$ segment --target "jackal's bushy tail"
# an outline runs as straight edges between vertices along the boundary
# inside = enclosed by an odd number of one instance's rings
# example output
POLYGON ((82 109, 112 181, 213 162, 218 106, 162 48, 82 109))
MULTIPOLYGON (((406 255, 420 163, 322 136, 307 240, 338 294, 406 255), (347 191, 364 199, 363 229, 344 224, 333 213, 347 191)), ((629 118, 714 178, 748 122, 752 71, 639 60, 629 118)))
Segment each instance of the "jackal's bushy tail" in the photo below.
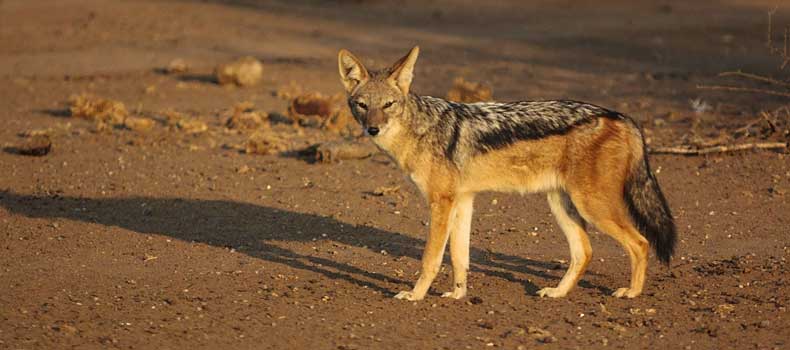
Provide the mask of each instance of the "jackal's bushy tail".
POLYGON ((630 214, 639 231, 649 242, 654 249, 659 260, 667 265, 674 252, 677 234, 673 218, 665 198, 656 179, 650 170, 645 148, 643 159, 639 160, 626 181, 624 195, 630 214))

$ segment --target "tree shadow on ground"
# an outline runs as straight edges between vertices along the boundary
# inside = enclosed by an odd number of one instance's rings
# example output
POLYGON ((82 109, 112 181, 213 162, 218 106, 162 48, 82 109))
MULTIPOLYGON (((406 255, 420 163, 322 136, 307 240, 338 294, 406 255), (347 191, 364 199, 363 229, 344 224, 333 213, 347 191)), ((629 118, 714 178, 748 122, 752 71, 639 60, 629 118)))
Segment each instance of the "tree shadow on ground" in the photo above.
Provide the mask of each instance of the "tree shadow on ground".
MULTIPOLYGON (((388 294, 395 294, 387 286, 399 284, 399 289, 409 288, 412 282, 364 270, 338 261, 299 253, 280 246, 276 242, 309 242, 315 239, 326 239, 345 245, 365 248, 375 252, 386 249, 390 255, 420 259, 425 241, 407 236, 370 227, 344 223, 329 217, 294 212, 247 203, 221 200, 139 197, 111 198, 90 198, 53 195, 45 196, 20 194, 3 190, 0 194, 0 204, 10 212, 36 218, 60 218, 123 228, 140 233, 162 235, 189 242, 197 242, 225 248, 233 248, 254 258, 286 265, 292 268, 318 273, 333 279, 341 279, 388 294)), ((541 262, 509 255, 471 248, 472 270, 523 285, 527 293, 533 294, 540 288, 525 279, 518 278, 514 273, 525 274, 556 281, 556 276, 547 274, 546 270, 562 270, 561 265, 541 262)), ((609 290, 582 282, 580 286, 605 291, 609 290)))

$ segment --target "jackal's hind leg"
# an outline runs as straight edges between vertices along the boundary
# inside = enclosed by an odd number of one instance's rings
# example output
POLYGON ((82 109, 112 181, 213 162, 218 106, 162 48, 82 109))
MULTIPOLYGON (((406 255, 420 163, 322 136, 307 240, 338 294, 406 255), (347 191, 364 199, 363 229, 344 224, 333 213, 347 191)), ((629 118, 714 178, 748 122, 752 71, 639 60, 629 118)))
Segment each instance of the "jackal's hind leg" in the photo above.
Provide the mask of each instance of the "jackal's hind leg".
POLYGON ((556 191, 548 193, 548 200, 551 210, 555 217, 560 227, 565 235, 569 245, 571 258, 569 267, 557 287, 553 288, 549 287, 541 289, 536 293, 541 297, 546 296, 554 298, 563 297, 577 284, 588 264, 591 256, 591 248, 588 236, 584 228, 584 221, 578 214, 569 197, 563 192, 556 191))
MULTIPOLYGON (((616 191, 600 191, 601 197, 590 196, 578 198, 582 205, 581 209, 586 221, 592 224, 619 242, 629 256, 631 268, 631 279, 629 287, 619 288, 614 292, 612 296, 632 298, 641 294, 643 289, 646 276, 649 243, 635 227, 627 213, 626 205, 620 196, 604 196, 607 194, 616 193, 616 191)), ((573 197, 574 202, 577 202, 577 197, 573 197)))
POLYGON ((622 220, 619 222, 608 222, 602 223, 599 227, 614 238, 621 244, 628 254, 631 265, 631 278, 629 287, 618 288, 612 295, 619 298, 634 298, 642 293, 646 276, 648 253, 648 249, 649 245, 647 241, 628 220, 622 220))

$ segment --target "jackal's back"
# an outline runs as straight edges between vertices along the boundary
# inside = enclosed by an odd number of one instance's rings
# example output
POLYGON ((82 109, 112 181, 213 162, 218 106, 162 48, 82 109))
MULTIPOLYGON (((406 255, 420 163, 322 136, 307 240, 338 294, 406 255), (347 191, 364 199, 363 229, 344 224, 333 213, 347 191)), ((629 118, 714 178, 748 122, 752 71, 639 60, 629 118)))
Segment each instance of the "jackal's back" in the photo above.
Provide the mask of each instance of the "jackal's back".
POLYGON ((598 117, 626 121, 631 124, 630 119, 622 114, 591 104, 570 100, 525 101, 501 103, 490 102, 466 104, 447 101, 439 98, 424 96, 413 96, 415 123, 423 125, 432 125, 431 133, 435 139, 432 143, 443 151, 443 156, 457 164, 463 163, 468 158, 510 146, 520 141, 539 139, 555 135, 563 135, 578 127, 594 122, 598 117))

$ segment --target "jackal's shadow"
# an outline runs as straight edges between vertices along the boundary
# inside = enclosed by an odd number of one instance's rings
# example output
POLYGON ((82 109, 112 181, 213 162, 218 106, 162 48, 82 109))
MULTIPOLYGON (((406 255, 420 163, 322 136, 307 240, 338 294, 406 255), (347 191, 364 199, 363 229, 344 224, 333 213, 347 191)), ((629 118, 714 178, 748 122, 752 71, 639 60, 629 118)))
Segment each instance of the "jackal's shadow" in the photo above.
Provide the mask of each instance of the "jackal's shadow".
MULTIPOLYGON (((27 195, 0 191, 0 204, 11 212, 31 217, 48 218, 62 218, 125 228, 139 233, 165 235, 179 240, 204 243, 220 247, 232 247, 252 257, 322 274, 330 278, 341 279, 386 293, 394 293, 386 285, 399 284, 398 289, 408 288, 413 281, 407 281, 365 270, 330 259, 297 253, 281 246, 277 242, 307 242, 317 238, 331 240, 341 244, 366 248, 376 252, 386 249, 391 255, 420 259, 425 241, 400 234, 369 227, 344 223, 328 217, 294 212, 247 203, 219 200, 140 197, 112 198, 88 198, 27 195)), ((473 271, 523 284, 527 293, 533 294, 539 287, 513 273, 525 274, 553 280, 558 277, 544 273, 548 269, 561 269, 558 265, 472 248, 471 257, 473 271)))

